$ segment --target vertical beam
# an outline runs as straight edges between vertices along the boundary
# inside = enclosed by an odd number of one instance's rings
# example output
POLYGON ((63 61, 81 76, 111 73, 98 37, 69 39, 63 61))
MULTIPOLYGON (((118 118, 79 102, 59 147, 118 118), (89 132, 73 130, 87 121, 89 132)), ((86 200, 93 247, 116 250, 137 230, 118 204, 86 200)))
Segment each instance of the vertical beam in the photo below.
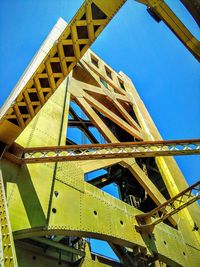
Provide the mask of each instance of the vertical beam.
MULTIPOLYGON (((139 96, 136 89, 133 84, 129 77, 122 72, 120 72, 122 77, 125 82, 127 92, 131 93, 134 100, 134 105, 137 117, 143 130, 144 130, 145 140, 149 140, 153 141, 158 140, 163 140, 155 125, 143 102, 139 96)), ((175 161, 172 157, 162 158, 164 157, 156 157, 156 163, 160 172, 167 189, 171 197, 173 197, 188 187, 188 185, 185 179, 175 161)), ((178 225, 180 226, 184 237, 188 239, 188 233, 193 227, 195 223, 199 224, 200 220, 198 215, 199 213, 198 205, 195 202, 192 206, 188 207, 181 211, 181 216, 186 220, 182 220, 182 223, 178 225)), ((199 243, 200 238, 198 232, 194 232, 199 243)))
POLYGON ((11 267, 17 267, 17 259, 16 257, 14 244, 11 227, 9 217, 6 199, 2 174, 1 169, 0 171, 0 234, 1 242, 0 255, 1 259, 0 260, 4 263, 0 266, 11 267))

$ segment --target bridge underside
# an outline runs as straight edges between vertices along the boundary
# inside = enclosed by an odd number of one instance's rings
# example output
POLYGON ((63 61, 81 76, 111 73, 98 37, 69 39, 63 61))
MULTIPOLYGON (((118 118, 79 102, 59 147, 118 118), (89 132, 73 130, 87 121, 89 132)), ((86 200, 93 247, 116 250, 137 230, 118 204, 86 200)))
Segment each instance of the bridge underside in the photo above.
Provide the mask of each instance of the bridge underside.
MULTIPOLYGON (((137 217, 153 210, 188 187, 186 182, 173 158, 151 157, 98 159, 61 162, 28 164, 18 165, 5 158, 1 160, 1 171, 6 191, 9 214, 18 261, 20 267, 33 266, 114 266, 199 266, 200 252, 200 242, 198 228, 200 224, 200 212, 196 202, 156 225, 152 231, 140 231, 137 217), (89 238, 101 239, 107 242, 119 259, 120 263, 102 256, 90 252, 89 238), (118 194, 114 197, 104 191, 105 187, 112 185, 117 188, 118 194)), ((71 144, 96 143, 113 143, 163 140, 160 135, 130 79, 124 73, 117 73, 91 51, 89 50, 66 79, 62 81, 58 88, 24 129, 15 141, 20 146, 27 148, 31 147, 60 146, 71 144)), ((12 246, 6 246, 7 250, 10 256, 12 246)), ((178 204, 174 203, 174 209, 178 209, 178 204)), ((40 91, 50 91, 49 87, 40 91)), ((15 266, 9 257, 11 266, 15 266)))

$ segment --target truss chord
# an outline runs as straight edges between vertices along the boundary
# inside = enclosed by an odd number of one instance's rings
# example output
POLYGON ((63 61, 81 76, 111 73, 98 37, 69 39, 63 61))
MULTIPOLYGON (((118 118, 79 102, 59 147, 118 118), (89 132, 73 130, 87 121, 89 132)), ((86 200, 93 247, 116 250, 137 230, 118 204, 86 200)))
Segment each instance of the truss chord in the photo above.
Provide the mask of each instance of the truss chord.
POLYGON ((145 142, 114 143, 106 144, 100 144, 78 145, 48 147, 26 148, 10 148, 10 151, 5 152, 4 157, 8 157, 11 153, 18 155, 22 153, 23 157, 19 158, 17 156, 9 158, 15 161, 16 157, 22 164, 28 163, 45 162, 49 162, 79 160, 88 160, 104 158, 112 158, 147 157, 169 156, 184 155, 200 154, 200 150, 197 145, 195 149, 184 150, 185 145, 197 144, 200 143, 200 140, 196 139, 196 140, 157 141, 145 142), (169 149, 171 142, 176 144, 177 149, 173 151, 169 149), (179 145, 181 143, 184 145, 181 149, 179 145), (164 150, 162 149, 164 146, 164 150))
POLYGON ((11 227, 10 222, 7 205, 5 192, 4 187, 3 179, 1 169, 0 172, 0 224, 1 240, 2 248, 1 246, 1 251, 0 253, 3 253, 3 256, 1 260, 3 265, 2 266, 16 267, 18 266, 16 257, 15 253, 15 249, 13 239, 11 227))
POLYGON ((177 213, 181 210, 190 205, 199 199, 200 199, 200 181, 196 183, 184 190, 174 197, 170 199, 150 212, 138 215, 136 215, 136 220, 137 218, 139 225, 135 227, 140 230, 151 231, 155 225, 156 225, 171 217, 173 215, 177 213), (197 191, 196 195, 192 195, 192 190, 196 189, 197 186, 197 191), (150 223, 148 223, 151 218, 156 218, 150 223), (178 202, 180 206, 175 206, 174 203, 175 203, 178 202), (186 197, 186 199, 183 198, 186 197), (169 209, 166 208, 169 207, 169 209))
MULTIPOLYGON (((141 3, 147 6, 150 14, 155 18, 159 19, 159 21, 162 20, 172 31, 179 39, 185 46, 194 56, 199 62, 200 60, 200 43, 198 39, 193 36, 193 35, 177 16, 170 8, 164 0, 134 0, 141 3)), ((199 4, 193 8, 197 11, 199 7, 199 4)))
MULTIPOLYGON (((41 107, 47 102, 49 98, 57 89, 64 79, 76 65, 101 32, 120 8, 127 0, 109 0, 109 9, 101 5, 101 1, 84 1, 84 2, 71 21, 61 32, 59 37, 54 37, 54 42, 47 52, 45 46, 45 54, 41 63, 37 64, 34 62, 29 69, 30 73, 34 63, 37 65, 35 71, 31 76, 29 72, 30 78, 24 83, 20 85, 20 91, 18 88, 18 94, 13 101, 12 111, 10 112, 10 106, 3 111, 1 120, 2 124, 2 130, 4 127, 8 128, 7 131, 12 131, 13 135, 12 136, 4 134, 6 131, 0 131, 0 140, 8 144, 12 144, 19 135, 31 120, 38 112, 41 107), (37 108, 33 109, 34 103, 33 103, 36 99, 40 102, 37 108), (34 88, 34 94, 32 91, 32 98, 28 97, 30 101, 28 104, 26 96, 29 96, 30 92, 34 88), (22 112, 19 108, 19 103, 26 103, 22 112), (86 26, 79 26, 78 24, 84 22, 86 26), (91 11, 91 5, 95 10, 91 11), (84 15, 87 18, 83 19, 84 15), (11 114, 13 118, 10 117, 11 114)), ((38 61, 38 58, 33 58, 37 61, 38 61)))
MULTIPOLYGON (((141 248, 141 238, 132 226, 133 218, 137 201, 134 196, 126 192, 134 207, 130 207, 123 203, 104 196, 94 189, 90 189, 85 182, 83 186, 82 171, 80 178, 72 176, 82 163, 70 164, 77 167, 71 169, 68 165, 66 169, 55 164, 53 175, 40 165, 30 169, 30 178, 29 186, 23 186, 23 182, 28 180, 22 171, 16 185, 18 190, 13 190, 9 182, 10 171, 5 170, 6 191, 13 197, 9 203, 10 215, 15 230, 19 231, 18 237, 28 234, 39 235, 43 234, 44 238, 31 238, 36 242, 62 250, 84 257, 85 262, 84 266, 95 265, 102 266, 101 261, 110 266, 116 264, 101 259, 85 249, 85 242, 83 252, 67 246, 56 236, 57 241, 48 240, 47 233, 64 233, 76 235, 90 234, 94 236, 116 241, 117 245, 113 245, 123 261, 124 255, 128 257, 128 265, 144 266, 151 264, 160 257, 166 259, 166 263, 184 266, 188 260, 188 266, 194 266, 198 259, 195 243, 193 251, 190 247, 191 257, 185 257, 185 248, 189 251, 186 246, 187 239, 192 244, 194 233, 180 241, 178 237, 182 238, 182 226, 176 232, 176 236, 169 235, 170 229, 162 231, 162 225, 157 231, 164 234, 160 237, 158 233, 153 242, 144 241, 141 248), (44 177, 42 185, 48 190, 39 189, 40 183, 34 175, 41 172, 44 177), (158 245, 163 239, 174 243, 172 248, 158 245), (40 206, 42 213, 49 215, 47 221, 40 216, 40 206), (53 182, 50 192, 47 184, 53 176, 53 182), (177 244, 179 249, 176 254, 171 252, 177 244), (75 203, 71 210, 70 203, 75 203), (29 202, 29 191, 32 197, 29 202), (26 228, 30 222, 30 230, 26 228), (51 207, 54 214, 50 215, 51 207), (92 221, 98 218, 98 223, 92 221), (150 249, 151 256, 147 258, 150 249), (33 187, 33 192, 28 188, 33 187), (62 180, 62 176, 67 176, 62 180)), ((40 66, 32 66, 34 73, 28 82, 23 81, 25 85, 19 87, 19 94, 9 109, 2 112, 5 116, 2 120, 3 125, 0 131, 0 140, 8 144, 13 143, 23 130, 56 90, 71 70, 79 63, 77 67, 82 66, 81 58, 95 39, 126 0, 85 0, 83 5, 49 52, 42 48, 41 50, 47 54, 40 66), (9 138, 9 132, 13 132, 9 138)), ((23 148, 17 149, 12 147, 5 153, 4 158, 11 162, 3 161, 4 170, 12 162, 18 164, 66 161, 67 160, 118 159, 116 162, 130 171, 133 165, 137 165, 133 159, 124 160, 122 165, 121 158, 167 156, 200 154, 200 140, 187 140, 183 141, 167 141, 93 145, 33 148, 23 148)), ((125 93, 128 89, 129 83, 125 84, 127 88, 120 89, 111 78, 104 78, 112 90, 104 89, 103 97, 112 102, 111 108, 106 105, 102 105, 102 111, 105 106, 108 110, 103 112, 106 117, 113 121, 126 132, 141 140, 148 134, 131 116, 125 106, 132 103, 125 93), (117 100, 113 102, 112 94, 117 100)), ((188 188, 153 211, 138 217, 141 229, 148 229, 167 219, 175 226, 176 222, 171 216, 199 199, 199 183, 193 188, 188 188)), ((163 0, 137 0, 144 3, 148 3, 155 15, 160 16, 192 52, 200 58, 199 42, 195 39, 191 38, 191 34, 170 10, 163 0)), ((161 189, 156 188, 162 179, 155 178, 155 185, 148 175, 148 170, 147 166, 155 169, 153 164, 158 162, 150 162, 150 157, 146 163, 142 163, 141 174, 135 170, 132 174, 140 184, 141 188, 145 190, 145 202, 148 194, 157 205, 165 201, 164 191, 171 188, 173 192, 179 191, 180 186, 174 187, 166 183, 161 189)), ((12 232, 9 226, 7 207, 6 198, 3 185, 0 180, 1 196, 3 203, 0 207, 0 220, 1 224, 3 249, 3 254, 10 253, 9 256, 4 257, 5 266, 16 267, 15 261, 14 248, 12 252, 12 232), (8 219, 8 224, 4 224, 8 219)), ((78 127, 90 139, 91 143, 98 143, 89 129, 91 123, 95 126, 103 125, 100 133, 111 142, 118 141, 117 129, 111 133, 91 105, 88 104, 93 123, 75 117, 68 125, 78 127)), ((38 139, 46 144, 55 144, 57 131, 50 142, 46 142, 46 133, 35 134, 34 127, 30 136, 22 142, 19 137, 19 144, 41 144, 38 139)), ((166 162, 166 166, 158 165, 157 174, 161 174, 163 181, 165 175, 172 185, 176 174, 179 181, 179 174, 166 162), (173 177, 168 177, 167 168, 173 177)), ((93 183, 101 189, 101 184, 109 184, 109 179, 113 181, 121 176, 113 177, 110 161, 105 161, 109 169, 108 175, 100 180, 93 183)), ((84 99, 87 95, 87 90, 83 89, 86 93, 82 100, 76 99, 77 103, 84 105, 84 101, 100 106, 102 99, 94 97, 93 102, 89 93, 90 101, 84 99)), ((184 217, 186 224, 193 218, 190 212, 184 217)), ((140 116, 135 112, 136 121, 145 114, 141 112, 140 116)), ((151 132, 152 124, 150 120, 146 127, 151 132)), ((58 264, 62 264, 61 252, 60 250, 58 264)), ((99 79, 105 75, 96 73, 99 79)), ((98 91, 91 87, 89 89, 94 93, 98 91)), ((194 223, 194 230, 198 230, 198 226, 194 223)), ((120 74, 112 78, 119 79, 120 74)), ((116 263, 117 267, 125 265, 116 263)), ((55 108, 53 99, 51 105, 55 108)), ((53 117, 58 119, 58 113, 53 117)), ((51 171, 53 166, 47 166, 51 171)), ((46 256, 49 248, 45 249, 46 256)), ((122 196, 124 192, 119 188, 122 196)), ((84 165, 93 165, 89 162, 84 165)), ((125 177, 127 183, 129 177, 125 177)), ((125 76, 123 82, 127 81, 125 76)), ((146 203, 151 205, 150 201, 146 203)))

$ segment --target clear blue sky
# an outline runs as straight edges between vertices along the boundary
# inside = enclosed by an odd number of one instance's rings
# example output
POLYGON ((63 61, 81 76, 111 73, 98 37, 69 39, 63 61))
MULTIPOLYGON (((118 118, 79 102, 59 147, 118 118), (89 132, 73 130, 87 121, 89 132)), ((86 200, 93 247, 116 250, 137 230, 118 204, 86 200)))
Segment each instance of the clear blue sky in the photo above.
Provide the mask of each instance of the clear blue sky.
MULTIPOLYGON (((131 78, 148 109, 164 140, 171 139, 179 139, 200 138, 200 66, 197 61, 162 22, 158 24, 149 16, 144 6, 132 0, 128 0, 105 30, 96 41, 92 48, 97 54, 117 71, 121 70, 131 78)), ((0 0, 0 34, 1 40, 0 53, 1 57, 0 64, 0 106, 4 103, 10 92, 18 80, 33 56, 59 17, 64 18, 68 23, 76 11, 83 1, 78 0, 0 0)), ((188 156, 186 157, 177 157, 176 159, 189 184, 191 184, 198 180, 200 175, 200 156, 188 156)), ((199 39, 199 29, 191 17, 181 5, 180 1, 167 0, 170 5, 180 16, 184 22, 199 39)))

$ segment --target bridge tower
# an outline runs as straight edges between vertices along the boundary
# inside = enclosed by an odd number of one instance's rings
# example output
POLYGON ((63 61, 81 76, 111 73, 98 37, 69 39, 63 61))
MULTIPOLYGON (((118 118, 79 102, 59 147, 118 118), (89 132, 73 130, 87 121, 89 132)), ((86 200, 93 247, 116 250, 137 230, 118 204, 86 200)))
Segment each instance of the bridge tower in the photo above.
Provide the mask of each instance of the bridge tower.
POLYGON ((192 186, 188 186, 172 155, 200 153, 200 140, 189 140, 164 142, 131 80, 124 72, 117 72, 88 48, 98 35, 124 1, 117 0, 107 11, 102 1, 85 1, 90 4, 82 6, 75 20, 68 25, 63 19, 59 19, 1 110, 0 138, 1 142, 1 164, 0 177, 1 201, 0 210, 1 226, 0 255, 4 266, 36 267, 51 266, 142 266, 200 266, 200 241, 198 225, 200 227, 200 209, 195 201, 199 199, 200 181, 192 186), (89 237, 107 241, 120 260, 115 261, 102 255, 93 253, 90 248, 89 237), (110 185, 115 185, 114 197, 103 190, 110 185), (93 19, 93 24, 86 25, 89 18, 93 19))

